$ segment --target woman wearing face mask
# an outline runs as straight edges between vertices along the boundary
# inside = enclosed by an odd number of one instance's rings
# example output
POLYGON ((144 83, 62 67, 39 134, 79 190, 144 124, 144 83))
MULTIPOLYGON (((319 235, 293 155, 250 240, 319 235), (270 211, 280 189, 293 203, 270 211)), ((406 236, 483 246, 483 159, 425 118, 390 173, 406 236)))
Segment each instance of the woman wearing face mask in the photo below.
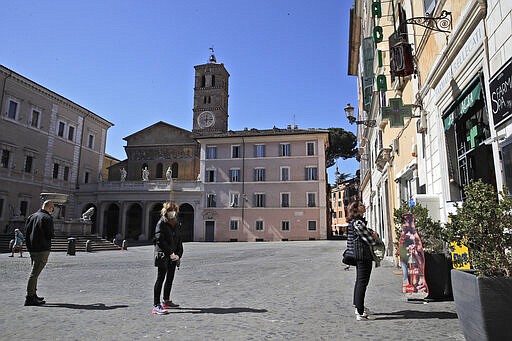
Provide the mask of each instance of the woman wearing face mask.
POLYGON ((168 309, 180 306, 174 303, 170 299, 170 295, 176 268, 179 268, 181 259, 183 252, 182 240, 180 234, 180 224, 178 220, 178 208, 173 202, 165 202, 161 211, 161 216, 155 228, 154 247, 155 265, 158 269, 157 274, 157 278, 154 287, 154 302, 152 314, 164 314, 168 313, 168 309), (163 301, 160 300, 162 289, 163 284, 163 301))
POLYGON ((367 223, 363 216, 367 209, 362 202, 356 201, 349 205, 347 218, 349 221, 347 243, 347 247, 353 250, 356 261, 356 279, 354 289, 353 303, 355 307, 356 321, 370 320, 369 311, 364 305, 366 291, 370 278, 372 267, 373 256, 372 255, 371 246, 375 245, 378 234, 367 227, 367 223))

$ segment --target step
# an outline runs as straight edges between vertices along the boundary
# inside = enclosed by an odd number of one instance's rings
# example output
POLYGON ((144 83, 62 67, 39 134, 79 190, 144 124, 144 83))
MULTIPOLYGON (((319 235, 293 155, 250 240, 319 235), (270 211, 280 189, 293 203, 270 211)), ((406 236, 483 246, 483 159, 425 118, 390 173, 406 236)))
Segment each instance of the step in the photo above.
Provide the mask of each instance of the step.
MULTIPOLYGON (((91 251, 109 251, 120 250, 121 248, 110 241, 108 241, 97 236, 92 235, 90 236, 72 236, 76 239, 75 250, 77 252, 86 252, 86 241, 89 240, 91 241, 91 251)), ((67 252, 68 246, 68 240, 69 236, 60 235, 52 239, 52 252, 67 252)), ((13 239, 10 235, 0 234, 0 253, 9 253, 9 243, 11 239, 13 239)))

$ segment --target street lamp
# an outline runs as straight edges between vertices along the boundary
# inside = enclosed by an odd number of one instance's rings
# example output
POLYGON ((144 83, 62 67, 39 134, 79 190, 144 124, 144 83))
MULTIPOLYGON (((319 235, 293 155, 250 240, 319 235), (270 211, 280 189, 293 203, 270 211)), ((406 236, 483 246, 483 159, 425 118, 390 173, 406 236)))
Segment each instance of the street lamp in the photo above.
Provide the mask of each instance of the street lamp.
POLYGON ((351 103, 347 103, 347 105, 344 109, 348 120, 350 124, 356 123, 357 125, 362 124, 368 127, 375 127, 376 125, 376 120, 356 120, 355 116, 354 115, 354 107, 349 104, 351 103))

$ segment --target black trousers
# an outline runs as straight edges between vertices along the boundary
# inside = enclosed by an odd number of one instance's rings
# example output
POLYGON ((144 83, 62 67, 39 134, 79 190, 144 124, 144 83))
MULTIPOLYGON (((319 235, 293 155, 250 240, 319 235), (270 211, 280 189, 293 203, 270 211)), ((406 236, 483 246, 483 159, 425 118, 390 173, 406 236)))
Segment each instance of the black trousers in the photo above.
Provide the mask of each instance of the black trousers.
POLYGON ((158 267, 157 278, 154 287, 154 305, 160 304, 160 297, 162 289, 162 285, 164 284, 163 293, 163 300, 169 300, 176 268, 176 262, 169 262, 169 266, 158 267), (165 279, 165 284, 163 283, 165 279))
POLYGON ((372 260, 365 260, 361 261, 357 261, 356 270, 356 279, 354 289, 353 305, 357 308, 359 314, 363 314, 364 310, 364 303, 366 290, 369 282, 372 269, 372 260))

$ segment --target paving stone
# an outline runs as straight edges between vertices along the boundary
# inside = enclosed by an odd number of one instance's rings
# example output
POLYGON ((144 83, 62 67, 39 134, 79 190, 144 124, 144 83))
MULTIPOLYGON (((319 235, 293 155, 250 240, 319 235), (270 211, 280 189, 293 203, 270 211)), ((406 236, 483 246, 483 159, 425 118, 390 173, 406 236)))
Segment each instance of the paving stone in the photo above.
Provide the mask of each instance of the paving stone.
POLYGON ((46 297, 47 305, 40 307, 23 307, 30 259, 1 255, 0 264, 0 321, 1 339, 24 340, 233 340, 387 340, 411 339, 432 340, 465 340, 457 320, 454 302, 411 303, 405 300, 401 292, 401 276, 393 273, 396 269, 391 263, 384 261, 381 267, 373 270, 365 304, 373 310, 375 319, 367 322, 355 322, 352 298, 355 270, 344 271, 340 259, 346 241, 297 241, 264 243, 185 243, 181 269, 177 270, 171 298, 181 306, 167 315, 151 315, 152 291, 157 269, 153 267, 153 246, 132 247, 125 251, 78 253, 74 257, 52 252, 47 266, 39 278, 38 295, 46 297))

